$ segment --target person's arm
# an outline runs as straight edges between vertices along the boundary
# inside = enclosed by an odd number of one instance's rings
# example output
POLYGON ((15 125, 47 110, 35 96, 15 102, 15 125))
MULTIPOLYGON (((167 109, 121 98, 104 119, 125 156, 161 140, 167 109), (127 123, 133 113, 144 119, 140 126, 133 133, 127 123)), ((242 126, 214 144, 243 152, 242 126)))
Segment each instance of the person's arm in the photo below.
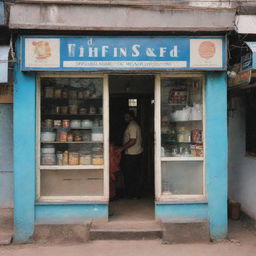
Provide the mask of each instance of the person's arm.
POLYGON ((134 144, 135 146, 136 140, 137 139, 130 139, 126 144, 121 147, 120 146, 120 151, 123 151, 133 146, 134 144))

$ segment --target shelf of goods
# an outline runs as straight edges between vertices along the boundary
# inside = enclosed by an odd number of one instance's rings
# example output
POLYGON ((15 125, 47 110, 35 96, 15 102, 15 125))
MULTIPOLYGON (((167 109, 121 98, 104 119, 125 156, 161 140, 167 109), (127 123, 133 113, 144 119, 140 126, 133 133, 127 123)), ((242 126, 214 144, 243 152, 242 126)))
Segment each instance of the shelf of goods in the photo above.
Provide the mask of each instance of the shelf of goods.
POLYGON ((103 170, 104 168, 104 166, 102 165, 41 165, 40 168, 42 170, 95 170, 95 169, 99 170, 103 170))
POLYGON ((43 144, 94 144, 103 143, 103 141, 73 141, 69 142, 67 141, 63 142, 57 141, 52 141, 50 142, 40 142, 43 144))
POLYGON ((162 162, 167 161, 165 162, 170 161, 203 161, 204 159, 204 157, 161 157, 161 160, 162 162))

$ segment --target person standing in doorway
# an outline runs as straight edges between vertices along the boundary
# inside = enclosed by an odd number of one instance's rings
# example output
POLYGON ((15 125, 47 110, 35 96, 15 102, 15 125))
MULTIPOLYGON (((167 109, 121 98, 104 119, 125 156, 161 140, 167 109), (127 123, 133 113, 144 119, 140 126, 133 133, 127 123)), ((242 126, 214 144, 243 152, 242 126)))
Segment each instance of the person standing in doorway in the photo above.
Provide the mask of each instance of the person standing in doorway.
POLYGON ((120 149, 119 148, 120 152, 124 152, 122 160, 122 166, 124 177, 125 188, 126 194, 128 198, 135 198, 139 199, 141 197, 140 193, 141 183, 141 175, 142 171, 141 168, 142 156, 143 150, 142 145, 141 128, 135 120, 135 116, 134 112, 130 110, 125 113, 124 118, 128 124, 125 130, 123 138, 123 145, 120 149))

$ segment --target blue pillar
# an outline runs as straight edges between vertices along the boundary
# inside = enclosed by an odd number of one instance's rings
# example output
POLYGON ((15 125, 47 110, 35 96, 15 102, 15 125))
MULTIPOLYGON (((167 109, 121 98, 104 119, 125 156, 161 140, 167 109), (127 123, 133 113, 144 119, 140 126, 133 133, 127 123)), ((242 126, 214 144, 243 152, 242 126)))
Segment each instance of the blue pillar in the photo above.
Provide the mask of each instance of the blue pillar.
POLYGON ((222 239, 226 237, 227 233, 227 154, 227 150, 228 146, 227 141, 227 85, 226 72, 208 72, 206 78, 206 146, 206 181, 208 196, 208 212, 210 225, 211 239, 222 239))
POLYGON ((17 58, 18 60, 15 66, 14 97, 14 242, 19 243, 27 242, 33 234, 35 218, 35 198, 36 196, 35 191, 36 185, 35 181, 36 171, 36 94, 36 81, 34 73, 29 73, 21 72, 20 67, 20 41, 18 40, 16 45, 17 53, 17 58))

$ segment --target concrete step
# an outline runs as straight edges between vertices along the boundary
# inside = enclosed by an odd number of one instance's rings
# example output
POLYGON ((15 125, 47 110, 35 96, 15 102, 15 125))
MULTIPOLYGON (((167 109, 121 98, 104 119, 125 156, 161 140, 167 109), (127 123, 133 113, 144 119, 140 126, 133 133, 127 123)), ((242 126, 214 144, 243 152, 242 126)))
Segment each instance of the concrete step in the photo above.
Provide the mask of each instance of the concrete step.
POLYGON ((112 221, 114 222, 109 222, 105 224, 93 224, 90 230, 89 235, 90 239, 93 240, 147 240, 158 239, 162 237, 162 228, 160 223, 153 221, 136 221, 132 222, 126 221, 112 221))
POLYGON ((10 232, 6 231, 7 232, 0 232, 0 245, 7 245, 11 244, 12 240, 13 234, 10 230, 10 232))
POLYGON ((163 242, 168 243, 174 244, 177 243, 193 243, 210 242, 210 233, 208 220, 195 218, 168 218, 162 220, 163 230, 163 242))
POLYGON ((50 225, 44 224, 39 224, 35 225, 35 228, 33 237, 34 241, 39 242, 55 242, 57 243, 69 241, 67 242, 87 242, 89 239, 89 232, 91 224, 90 220, 89 222, 85 222, 82 224, 48 224, 50 225))

